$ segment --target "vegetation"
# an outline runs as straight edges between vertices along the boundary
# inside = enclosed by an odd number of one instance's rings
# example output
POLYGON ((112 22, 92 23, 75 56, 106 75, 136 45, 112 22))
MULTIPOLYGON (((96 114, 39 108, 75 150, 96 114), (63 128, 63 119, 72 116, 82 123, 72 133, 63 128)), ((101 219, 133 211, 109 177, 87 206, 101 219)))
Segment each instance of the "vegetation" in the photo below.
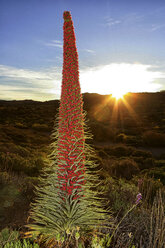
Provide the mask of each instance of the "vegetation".
MULTIPOLYGON (((83 96, 84 100, 84 107, 87 112, 88 125, 93 135, 93 142, 89 142, 95 149, 100 170, 98 176, 105 181, 104 191, 106 191, 104 204, 111 209, 114 222, 114 226, 118 224, 122 218, 133 205, 139 191, 142 195, 142 200, 139 206, 129 213, 119 226, 112 239, 110 247, 134 247, 147 247, 151 238, 150 222, 153 202, 157 192, 160 188, 164 193, 165 177, 165 159, 164 146, 162 142, 152 143, 151 139, 148 143, 144 140, 144 134, 152 131, 162 135, 165 131, 163 105, 164 107, 164 92, 159 93, 142 93, 130 94, 127 98, 128 102, 136 112, 141 122, 135 124, 130 113, 125 109, 120 100, 118 110, 122 105, 123 113, 123 124, 119 125, 116 117, 113 122, 110 119, 114 100, 110 98, 111 105, 109 104, 104 113, 104 119, 98 119, 98 115, 94 115, 94 110, 98 105, 102 105, 105 100, 109 96, 100 96, 96 94, 86 94, 83 96), (125 163, 127 161, 135 166, 135 172, 131 172, 133 168, 130 165, 129 179, 126 172, 127 165, 120 171, 120 164, 125 163), (118 170, 113 170, 112 165, 117 166, 118 170), (129 128, 127 127, 128 123, 128 118, 130 119, 129 128), (134 142, 129 142, 134 136, 134 142), (142 181, 140 186, 138 186, 140 180, 142 181)), ((0 101, 0 202, 3 203, 0 207, 0 226, 1 230, 7 227, 23 232, 27 231, 24 226, 26 225, 31 201, 34 201, 34 186, 39 184, 39 176, 47 161, 47 156, 49 149, 51 130, 53 130, 54 120, 59 105, 58 101, 41 102, 25 101, 0 101), (44 124, 40 130, 36 124, 44 124)), ((107 239, 94 235, 83 239, 87 248, 90 244, 94 247, 100 246, 104 247, 113 230, 113 225, 108 232, 107 239)))
MULTIPOLYGON (((67 66, 74 75, 78 76, 78 60, 75 65, 72 56, 78 57, 74 45, 69 56, 65 54, 63 82, 63 96, 60 106, 58 127, 57 132, 52 134, 56 139, 51 146, 51 165, 47 159, 49 152, 50 136, 54 126, 54 118, 60 105, 58 100, 46 102, 22 101, 0 101, 0 232, 0 247, 7 248, 43 248, 47 247, 89 248, 164 248, 165 244, 165 151, 165 138, 164 134, 165 128, 165 92, 127 94, 124 101, 120 100, 117 104, 111 96, 103 96, 96 94, 83 94, 84 108, 87 113, 88 125, 93 135, 93 141, 89 140, 85 146, 84 139, 90 132, 84 133, 84 126, 79 84, 74 84, 75 88, 68 89, 65 83, 67 66), (109 216, 110 221, 93 229, 93 224, 97 224, 103 218, 98 216, 101 204, 104 209, 111 209, 109 216), (92 153, 89 160, 89 149, 91 145, 96 151, 98 170, 89 166, 96 163, 92 153), (76 155, 68 170, 60 161, 66 162, 66 157, 76 155), (100 205, 96 207, 95 198, 101 198, 100 205), (88 179, 94 175, 97 180, 94 186, 93 181, 88 179), (67 134, 70 143, 63 139, 63 134, 67 134), (73 114, 73 110, 78 111, 77 120, 73 114), (89 169, 85 178, 84 165, 89 169), (30 233, 25 226, 27 222, 31 229, 30 233), (29 211, 31 202, 33 207, 29 218, 29 211), (74 91, 73 95, 67 94, 67 90, 74 91), (69 105, 69 100, 73 100, 73 106, 69 105), (88 155, 85 163, 83 155, 88 155), (29 239, 28 234, 36 234, 29 239), (78 96, 76 103, 74 96, 78 96), (77 163, 77 169, 73 166, 77 163), (72 150, 68 149, 71 144, 72 150), (70 111, 68 116, 66 110, 70 111), (104 180, 104 184, 99 183, 104 180)), ((70 33, 66 33, 65 47, 69 42, 74 40, 73 30, 69 26, 68 11, 65 15, 65 28, 69 28, 72 39, 68 40, 70 33)))
MULTIPOLYGON (((165 155, 163 141, 148 142, 144 139, 145 135, 152 132, 161 134, 162 136, 165 131, 164 112, 164 92, 158 93, 141 93, 131 94, 127 97, 127 101, 132 108, 136 113, 140 122, 135 123, 132 116, 120 100, 118 109, 123 115, 122 126, 118 116, 111 120, 111 112, 113 108, 114 100, 108 96, 102 96, 95 94, 84 94, 84 107, 87 112, 88 125, 93 135, 93 142, 89 142, 96 149, 98 163, 100 168, 99 177, 105 181, 106 191, 104 204, 111 209, 115 226, 134 204, 138 192, 142 193, 142 201, 139 206, 129 213, 119 226, 111 242, 110 247, 134 247, 147 247, 151 238, 150 222, 153 202, 156 195, 157 190, 161 189, 164 193, 165 177, 165 155), (136 169, 132 174, 132 167, 130 165, 129 179, 126 172, 127 165, 120 171, 120 164, 127 162, 134 164, 136 169), (108 97, 110 99, 107 108, 96 115, 95 109, 99 106, 104 106, 103 104, 108 97), (138 188, 139 180, 143 181, 138 188), (111 167, 116 165, 118 170, 111 167), (130 120, 128 128, 128 119, 130 120)), ((2 203, 0 207, 0 226, 1 230, 7 227, 23 232, 27 231, 24 226, 27 222, 29 206, 34 197, 34 186, 39 184, 38 178, 45 165, 47 155, 49 152, 50 136, 53 129, 55 115, 59 106, 59 100, 46 102, 20 101, 0 101, 0 202, 2 203)), ((93 233, 93 240, 90 236, 84 240, 86 248, 90 242, 94 248, 99 244, 105 247, 106 240, 104 240, 93 233)), ((108 232, 112 235, 113 226, 108 232)), ((154 247, 162 247, 158 245, 154 247)))

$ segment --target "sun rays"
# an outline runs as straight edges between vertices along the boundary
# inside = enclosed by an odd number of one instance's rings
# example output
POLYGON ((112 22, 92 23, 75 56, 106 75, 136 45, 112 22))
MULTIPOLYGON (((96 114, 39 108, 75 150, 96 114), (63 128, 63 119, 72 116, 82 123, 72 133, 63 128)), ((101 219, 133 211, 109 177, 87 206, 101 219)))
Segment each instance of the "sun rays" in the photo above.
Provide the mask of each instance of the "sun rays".
POLYGON ((135 95, 137 95, 132 93, 128 93, 123 95, 118 94, 114 95, 104 96, 104 100, 100 101, 100 103, 96 105, 94 109, 92 109, 93 116, 97 121, 106 123, 107 126, 111 126, 113 128, 118 128, 119 126, 124 128, 124 123, 128 122, 125 118, 125 112, 127 112, 129 117, 132 124, 136 126, 140 126, 141 124, 140 118, 133 108, 131 102, 137 101, 135 95))

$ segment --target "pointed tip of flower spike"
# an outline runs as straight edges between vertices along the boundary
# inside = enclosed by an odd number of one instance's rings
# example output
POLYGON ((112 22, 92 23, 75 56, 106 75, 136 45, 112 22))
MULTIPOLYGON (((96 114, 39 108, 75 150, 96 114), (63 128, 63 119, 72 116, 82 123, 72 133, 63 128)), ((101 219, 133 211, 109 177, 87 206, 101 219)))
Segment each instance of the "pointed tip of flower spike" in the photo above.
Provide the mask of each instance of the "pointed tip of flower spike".
POLYGON ((70 21, 71 19, 71 15, 70 11, 64 11, 63 16, 64 20, 66 21, 70 21))

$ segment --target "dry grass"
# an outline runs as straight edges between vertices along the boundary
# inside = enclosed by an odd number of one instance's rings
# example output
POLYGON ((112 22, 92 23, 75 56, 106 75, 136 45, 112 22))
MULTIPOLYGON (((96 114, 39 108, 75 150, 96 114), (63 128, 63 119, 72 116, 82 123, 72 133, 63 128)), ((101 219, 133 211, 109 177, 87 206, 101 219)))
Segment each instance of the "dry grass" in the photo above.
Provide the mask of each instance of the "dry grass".
POLYGON ((151 214, 150 223, 150 228, 149 243, 148 248, 164 248, 165 246, 165 212, 164 208, 165 202, 162 196, 162 193, 160 189, 157 193, 155 198, 154 201, 151 214))

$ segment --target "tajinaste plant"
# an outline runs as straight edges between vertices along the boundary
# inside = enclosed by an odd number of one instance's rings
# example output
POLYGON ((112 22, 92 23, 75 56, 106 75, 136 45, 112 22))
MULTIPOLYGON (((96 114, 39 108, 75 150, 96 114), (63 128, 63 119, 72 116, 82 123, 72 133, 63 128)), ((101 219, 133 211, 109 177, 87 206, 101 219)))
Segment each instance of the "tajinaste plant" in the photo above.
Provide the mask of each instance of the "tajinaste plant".
POLYGON ((57 242, 61 248, 73 237, 77 243, 80 234, 85 230, 88 230, 92 227, 98 227, 101 223, 105 223, 106 214, 102 208, 100 199, 98 199, 98 193, 96 189, 99 182, 96 172, 96 165, 90 159, 93 154, 93 150, 84 141, 91 136, 84 130, 85 125, 84 121, 83 104, 79 80, 79 76, 78 55, 77 51, 73 24, 70 12, 64 11, 64 28, 63 73, 61 98, 60 102, 59 115, 57 119, 57 125, 53 133, 53 142, 51 146, 52 152, 50 155, 51 163, 45 170, 40 180, 41 182, 39 187, 37 187, 36 200, 32 205, 30 216, 33 222, 27 226, 30 228, 30 233, 36 236, 41 236, 49 245, 57 242))
POLYGON ((80 91, 79 77, 78 62, 78 53, 77 53, 73 23, 69 12, 64 12, 64 47, 63 56, 64 60, 63 65, 63 70, 62 89, 60 105, 59 114, 58 140, 57 144, 57 148, 58 156, 57 155, 59 169, 58 170, 58 177, 60 184, 60 188, 64 193, 65 197, 73 194, 74 199, 79 198, 80 197, 81 187, 84 182, 84 174, 85 170, 84 163, 85 158, 84 153, 84 145, 85 139, 84 135, 83 120, 82 97, 80 91))

